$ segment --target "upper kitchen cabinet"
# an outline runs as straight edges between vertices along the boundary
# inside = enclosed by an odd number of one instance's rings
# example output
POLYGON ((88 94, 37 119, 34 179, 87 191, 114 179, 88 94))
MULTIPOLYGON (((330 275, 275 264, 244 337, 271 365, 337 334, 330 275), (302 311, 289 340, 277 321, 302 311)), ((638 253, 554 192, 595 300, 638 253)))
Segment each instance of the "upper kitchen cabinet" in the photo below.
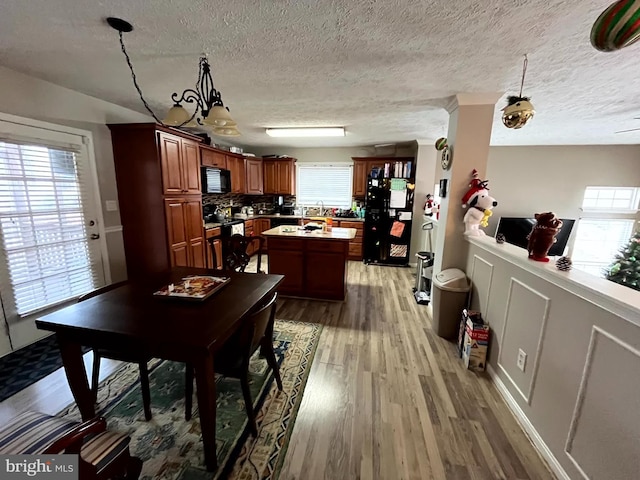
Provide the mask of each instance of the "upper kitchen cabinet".
POLYGON ((245 157, 246 190, 245 194, 262 195, 264 192, 263 169, 263 162, 261 158, 251 157, 245 157))
POLYGON ((242 156, 226 154, 226 160, 227 168, 230 172, 231 180, 231 193, 245 193, 245 170, 244 159, 242 156))
POLYGON ((273 158, 263 159, 264 169, 264 194, 296 195, 295 170, 295 158, 285 157, 287 158, 273 158))
POLYGON ((202 236, 202 218, 200 174, 200 138, 178 130, 151 123, 139 124, 110 124, 120 212, 128 276, 134 278, 169 269, 173 265, 200 266, 204 264, 204 242, 202 236))
POLYGON ((226 157, 224 153, 209 146, 201 145, 200 147, 201 161, 203 166, 216 167, 222 169, 227 169, 226 157))
POLYGON ((415 179, 415 162, 413 157, 352 157, 354 162, 353 177, 353 197, 365 197, 367 189, 367 177, 373 168, 384 168, 386 163, 390 164, 390 176, 393 177, 393 168, 395 163, 399 162, 404 165, 408 162, 412 162, 411 174, 410 177, 415 179))
POLYGON ((367 161, 357 161, 356 162, 354 158, 353 177, 353 197, 366 197, 367 181, 367 161))
POLYGON ((162 173, 163 193, 169 195, 199 194, 201 192, 200 187, 200 159, 198 142, 161 131, 157 133, 160 152, 160 156, 162 173))

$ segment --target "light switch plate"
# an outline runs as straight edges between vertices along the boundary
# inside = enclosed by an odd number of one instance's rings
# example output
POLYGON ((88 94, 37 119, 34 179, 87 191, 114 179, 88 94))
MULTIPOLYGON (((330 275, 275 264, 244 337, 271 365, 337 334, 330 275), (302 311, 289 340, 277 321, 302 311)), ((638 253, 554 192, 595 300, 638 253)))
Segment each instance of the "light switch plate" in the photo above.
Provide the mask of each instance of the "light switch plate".
POLYGON ((106 209, 107 211, 111 211, 111 212, 119 210, 118 209, 117 201, 113 200, 107 200, 105 203, 106 209))
POLYGON ((520 370, 524 372, 525 371, 527 354, 521 349, 519 349, 518 353, 517 362, 517 366, 520 370))

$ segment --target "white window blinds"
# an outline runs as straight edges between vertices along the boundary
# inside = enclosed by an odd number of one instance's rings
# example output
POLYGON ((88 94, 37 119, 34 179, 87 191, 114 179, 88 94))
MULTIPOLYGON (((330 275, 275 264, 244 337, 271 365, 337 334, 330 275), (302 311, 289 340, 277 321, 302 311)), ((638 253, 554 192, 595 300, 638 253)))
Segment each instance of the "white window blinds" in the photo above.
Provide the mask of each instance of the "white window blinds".
POLYGON ((604 276, 605 271, 612 263, 620 248, 628 242, 633 232, 635 221, 630 219, 583 219, 579 221, 577 233, 572 255, 572 259, 574 267, 600 277, 604 276))
POLYGON ((297 168, 297 196, 296 201, 297 205, 312 206, 319 205, 321 201, 326 208, 350 208, 352 201, 352 165, 346 164, 299 164, 297 168))
POLYGON ((83 201, 87 197, 84 165, 79 150, 0 139, 0 231, 4 264, 7 270, 14 303, 12 310, 20 317, 76 297, 92 289, 99 284, 101 261, 89 244, 83 201))

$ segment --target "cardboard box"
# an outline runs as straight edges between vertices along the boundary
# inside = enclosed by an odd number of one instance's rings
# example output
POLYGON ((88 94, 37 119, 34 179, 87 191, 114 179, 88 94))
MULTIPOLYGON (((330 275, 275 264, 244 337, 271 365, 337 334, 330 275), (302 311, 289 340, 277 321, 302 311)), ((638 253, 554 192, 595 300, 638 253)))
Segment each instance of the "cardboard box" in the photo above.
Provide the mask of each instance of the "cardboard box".
POLYGON ((465 329, 464 344, 462 356, 465 366, 469 369, 476 371, 484 371, 486 367, 486 360, 490 334, 489 326, 483 323, 474 322, 474 318, 467 318, 465 329))
POLYGON ((463 309, 459 326, 458 337, 457 342, 458 354, 461 359, 463 355, 465 334, 467 321, 471 318, 474 323, 478 323, 482 324, 484 323, 480 312, 471 310, 463 309))

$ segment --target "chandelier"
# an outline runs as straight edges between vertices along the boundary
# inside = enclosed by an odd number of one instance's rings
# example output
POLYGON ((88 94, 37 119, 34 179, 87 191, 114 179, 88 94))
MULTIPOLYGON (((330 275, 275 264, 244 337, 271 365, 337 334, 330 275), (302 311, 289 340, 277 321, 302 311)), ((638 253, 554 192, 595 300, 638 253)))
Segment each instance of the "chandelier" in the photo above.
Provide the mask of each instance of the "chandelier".
POLYGON ((157 122, 164 126, 183 127, 195 127, 199 126, 210 127, 214 134, 222 136, 240 136, 237 125, 230 115, 228 108, 224 106, 220 92, 215 88, 211 72, 211 68, 206 55, 202 55, 199 60, 198 78, 194 88, 185 89, 180 96, 174 92, 171 97, 173 105, 167 113, 166 117, 162 120, 155 114, 145 99, 139 85, 129 56, 124 45, 123 34, 133 31, 133 26, 127 21, 114 17, 110 17, 105 20, 113 28, 119 32, 120 45, 130 71, 134 85, 145 108, 157 122), (183 107, 183 103, 195 106, 193 114, 191 114, 183 107))

